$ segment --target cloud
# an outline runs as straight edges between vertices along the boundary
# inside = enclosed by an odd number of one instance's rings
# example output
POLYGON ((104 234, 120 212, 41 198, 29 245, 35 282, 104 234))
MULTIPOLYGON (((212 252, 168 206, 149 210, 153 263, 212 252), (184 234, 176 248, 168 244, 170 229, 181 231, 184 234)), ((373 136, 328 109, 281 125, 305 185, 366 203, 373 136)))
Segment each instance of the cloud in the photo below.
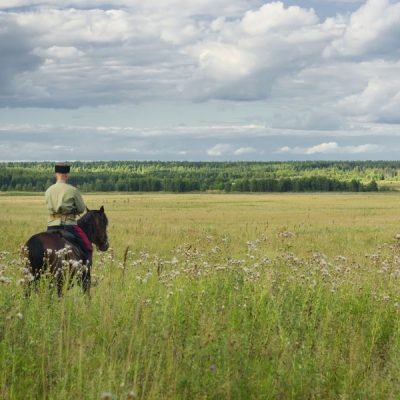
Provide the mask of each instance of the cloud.
POLYGON ((400 151, 400 132, 391 125, 380 126, 365 124, 360 125, 357 131, 349 135, 344 133, 320 131, 316 140, 315 132, 303 131, 282 131, 259 127, 249 131, 242 126, 237 126, 235 130, 227 125, 215 126, 203 126, 201 131, 197 125, 180 130, 175 127, 165 128, 149 128, 145 129, 131 126, 96 126, 82 125, 22 124, 20 125, 0 125, 0 160, 50 160, 54 159, 97 160, 119 160, 123 159, 144 160, 148 159, 159 160, 228 160, 237 159, 251 161, 258 161, 297 159, 322 159, 328 157, 336 159, 365 159, 367 154, 368 159, 395 159, 400 151), (365 135, 370 135, 369 140, 365 139, 365 135))
POLYGON ((15 17, 10 17, 0 13, 0 103, 1 105, 1 98, 11 99, 17 95, 19 89, 18 84, 18 78, 22 75, 36 70, 40 65, 42 61, 38 56, 33 53, 34 45, 31 39, 31 30, 19 25, 15 17))
POLYGON ((269 32, 286 30, 290 32, 296 29, 301 29, 308 25, 314 25, 319 22, 318 18, 312 9, 309 10, 303 9, 297 6, 292 6, 285 8, 282 2, 278 1, 265 4, 255 11, 247 11, 241 22, 241 27, 246 34, 253 35, 263 35, 269 32))
POLYGON ((340 148, 336 142, 330 142, 328 143, 324 143, 317 145, 310 147, 312 148, 305 149, 305 153, 307 154, 326 153, 330 153, 340 151, 340 148))
MULTIPOLYGON (((3 55, 10 64, 9 70, 18 71, 18 66, 25 67, 28 73, 18 76, 14 73, 16 80, 14 92, 0 100, 0 105, 76 108, 86 105, 115 104, 123 102, 135 102, 150 99, 171 97, 179 83, 188 73, 182 57, 162 37, 165 31, 157 16, 149 16, 132 13, 122 10, 39 9, 22 13, 4 13, 0 15, 8 24, 16 27, 1 41, 11 47, 21 43, 21 50, 3 51, 3 55), (26 65, 30 58, 35 62, 34 66, 39 68, 27 68, 26 65), (26 43, 32 44, 29 48, 26 43)), ((9 80, 6 71, 2 68, 0 72, 0 79, 9 80)))
POLYGON ((219 15, 221 14, 229 16, 236 15, 245 11, 254 4, 258 4, 258 0, 220 0, 216 2, 213 0, 193 0, 189 2, 185 0, 164 0, 161 2, 158 0, 109 0, 105 1, 99 0, 2 0, 0 4, 0 10, 5 10, 22 8, 33 9, 53 8, 66 9, 70 8, 83 9, 126 9, 136 13, 146 13, 151 14, 158 13, 166 15, 171 14, 176 16, 209 15, 219 15))
POLYGON ((258 2, 221 0, 217 5, 212 0, 200 0, 189 2, 178 0, 138 2, 108 1, 110 9, 102 9, 101 1, 14 1, 9 1, 3 7, 41 5, 37 9, 2 13, 5 19, 14 20, 19 27, 29 33, 29 39, 34 45, 33 54, 42 66, 19 79, 19 94, 3 99, 4 106, 9 101, 21 106, 60 107, 66 108, 169 99, 194 100, 225 99, 238 101, 270 98, 274 86, 280 78, 285 78, 317 62, 324 48, 338 35, 337 28, 322 26, 313 10, 294 6, 286 8, 282 2, 273 2, 251 9, 258 2))
POLYGON ((236 80, 249 75, 256 66, 256 60, 253 54, 237 47, 237 46, 215 42, 211 42, 198 46, 194 46, 190 51, 198 61, 200 71, 211 78, 220 81, 229 81, 236 80))
POLYGON ((398 43, 400 31, 400 2, 393 3, 389 0, 369 0, 349 17, 344 28, 343 35, 333 41, 331 45, 325 50, 325 56, 334 56, 334 55, 351 57, 356 56, 386 55, 395 54, 399 57, 399 48, 398 43))
MULTIPOLYGON (((362 92, 355 94, 349 96, 340 101, 339 105, 343 113, 355 116, 363 116, 364 119, 377 122, 398 124, 400 121, 400 116, 399 112, 400 106, 400 78, 398 74, 392 75, 390 81, 382 77, 372 78, 362 92)), ((400 68, 400 62, 396 65, 400 68)))
POLYGON ((274 86, 280 78, 291 79, 291 75, 319 61, 323 50, 338 33, 336 28, 328 29, 321 25, 318 18, 313 10, 293 6, 285 8, 284 4, 278 1, 266 4, 255 10, 248 11, 240 18, 229 20, 222 18, 215 19, 205 33, 203 40, 192 46, 186 46, 185 52, 192 57, 196 65, 194 72, 189 81, 185 83, 184 89, 197 94, 198 99, 203 100, 214 98, 220 99, 249 100, 266 99, 270 97, 274 86))
MULTIPOLYGON (((156 112, 147 118, 155 123, 150 130, 129 131, 129 135, 173 135, 173 129, 181 135, 217 135, 221 142, 248 132, 261 136, 272 134, 292 134, 322 136, 336 130, 338 135, 362 135, 360 124, 369 124, 367 134, 378 133, 386 129, 383 124, 400 124, 398 113, 400 85, 398 77, 400 58, 398 42, 400 35, 400 3, 387 0, 366 0, 353 12, 339 14, 334 13, 324 20, 309 6, 313 2, 298 2, 298 6, 288 6, 282 1, 262 2, 258 0, 194 0, 189 2, 182 0, 107 0, 2 0, 0 7, 0 107, 25 107, 71 109, 90 107, 176 102, 187 103, 231 104, 264 103, 264 108, 258 110, 254 120, 248 115, 225 117, 226 123, 213 128, 213 119, 220 110, 216 110, 184 127, 158 126, 156 112), (245 127, 260 122, 257 128, 245 127)), ((335 2, 331 0, 329 8, 333 10, 335 2)), ((231 150, 240 147, 235 142, 231 150)), ((239 144, 243 149, 251 145, 239 144)), ((174 112, 179 113, 179 105, 174 112)))
POLYGON ((251 147, 243 147, 236 149, 234 152, 235 155, 251 154, 256 152, 257 150, 255 148, 251 147))
POLYGON ((381 152, 385 148, 382 145, 370 144, 340 146, 337 142, 326 142, 328 143, 323 143, 309 147, 295 147, 283 146, 276 151, 279 153, 302 154, 306 155, 325 154, 338 154, 342 153, 349 154, 359 154, 381 152))
POLYGON ((224 154, 225 154, 231 150, 231 145, 227 144, 218 144, 207 150, 207 154, 210 156, 220 156, 224 154))

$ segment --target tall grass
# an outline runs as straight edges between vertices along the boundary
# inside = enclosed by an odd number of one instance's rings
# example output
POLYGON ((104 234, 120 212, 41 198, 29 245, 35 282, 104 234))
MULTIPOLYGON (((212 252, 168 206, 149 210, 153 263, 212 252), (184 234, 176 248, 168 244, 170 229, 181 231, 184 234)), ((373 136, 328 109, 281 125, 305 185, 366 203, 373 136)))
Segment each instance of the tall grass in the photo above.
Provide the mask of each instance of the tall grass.
MULTIPOLYGON (((207 225, 202 217, 220 207, 218 198, 187 214, 192 220, 189 227, 186 219, 177 218, 174 226, 165 226, 156 219, 141 229, 156 233, 139 236, 141 242, 128 242, 123 230, 136 228, 122 224, 120 218, 130 216, 125 198, 116 198, 116 204, 109 204, 110 232, 116 248, 105 254, 96 254, 94 285, 90 299, 75 285, 59 299, 47 280, 42 280, 39 289, 28 298, 24 297, 23 264, 12 251, 0 253, 0 398, 11 399, 364 399, 396 399, 400 390, 399 380, 400 352, 399 329, 400 296, 399 285, 400 272, 399 243, 391 229, 393 221, 388 219, 385 228, 386 241, 377 241, 369 247, 355 247, 351 254, 338 253, 348 245, 338 239, 345 230, 340 222, 331 233, 330 255, 311 249, 319 243, 328 249, 319 219, 304 219, 304 224, 290 226, 276 216, 285 211, 285 203, 275 204, 275 221, 262 229, 254 223, 263 223, 250 208, 253 203, 247 198, 247 216, 229 197, 224 197, 226 214, 237 215, 236 220, 225 221, 231 229, 207 225), (319 231, 313 244, 306 240, 312 230, 319 231), (176 232, 160 242, 160 232, 176 232), (125 263, 121 257, 127 245, 131 246, 125 263), (239 223, 244 219, 254 222, 247 227, 239 223)), ((363 212, 352 203, 345 206, 361 217, 342 240, 357 236, 358 229, 367 243, 371 232, 364 228, 363 212)), ((162 204, 167 219, 173 218, 175 206, 169 198, 157 197, 151 202, 147 196, 147 208, 162 204)), ((391 202, 393 197, 380 197, 379 209, 385 201, 391 202)), ((325 209, 326 198, 318 199, 320 209, 325 209)), ((373 213, 374 196, 368 201, 373 213)), ((140 218, 133 209, 131 219, 140 218)), ((313 213, 324 212, 315 208, 313 213)))

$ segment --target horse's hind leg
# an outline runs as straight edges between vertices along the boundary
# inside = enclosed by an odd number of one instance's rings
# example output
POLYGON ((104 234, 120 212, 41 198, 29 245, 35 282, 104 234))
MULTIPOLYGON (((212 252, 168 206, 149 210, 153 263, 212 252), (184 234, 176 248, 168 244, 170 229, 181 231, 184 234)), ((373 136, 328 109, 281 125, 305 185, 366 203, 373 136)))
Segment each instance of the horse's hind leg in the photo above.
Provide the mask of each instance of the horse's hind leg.
POLYGON ((44 267, 45 257, 45 253, 43 245, 37 234, 29 239, 25 245, 22 250, 22 256, 25 260, 25 279, 27 283, 25 289, 25 297, 29 297, 31 293, 33 287, 37 290, 37 285, 44 267))
POLYGON ((83 291, 88 294, 90 294, 91 280, 91 266, 89 262, 85 267, 83 267, 82 275, 81 280, 83 291))

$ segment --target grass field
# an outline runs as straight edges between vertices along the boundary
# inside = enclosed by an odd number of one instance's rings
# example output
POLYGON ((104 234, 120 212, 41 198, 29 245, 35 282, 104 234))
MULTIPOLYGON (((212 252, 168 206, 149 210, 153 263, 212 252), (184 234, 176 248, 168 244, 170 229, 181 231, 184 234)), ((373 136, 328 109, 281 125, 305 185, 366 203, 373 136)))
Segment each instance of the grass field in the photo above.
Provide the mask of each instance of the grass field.
POLYGON ((398 399, 400 395, 400 289, 400 239, 400 197, 395 193, 371 194, 297 194, 251 195, 185 194, 85 195, 89 209, 104 206, 110 222, 109 235, 112 249, 105 253, 95 253, 93 270, 96 284, 88 300, 75 285, 60 300, 44 279, 40 290, 28 299, 24 298, 22 264, 19 258, 20 247, 29 236, 43 229, 46 222, 46 211, 41 196, 0 196, 0 222, 2 229, 0 250, 0 399, 17 399, 398 399), (123 254, 129 246, 127 261, 123 264, 123 254))

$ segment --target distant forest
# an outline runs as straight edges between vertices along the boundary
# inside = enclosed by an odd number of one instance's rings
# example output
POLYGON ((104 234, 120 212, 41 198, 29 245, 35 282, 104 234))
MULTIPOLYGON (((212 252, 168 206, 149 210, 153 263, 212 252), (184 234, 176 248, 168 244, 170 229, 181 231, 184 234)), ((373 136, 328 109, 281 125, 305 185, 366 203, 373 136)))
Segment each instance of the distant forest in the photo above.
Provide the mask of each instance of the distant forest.
MULTIPOLYGON (((84 192, 163 192, 223 191, 228 192, 313 192, 344 191, 351 192, 389 190, 395 186, 396 182, 400 182, 400 161, 358 161, 338 162, 316 161, 293 162, 151 162, 111 161, 113 162, 72 162, 70 182, 84 192)), ((16 163, 0 163, 0 191, 15 191, 42 192, 54 182, 53 171, 54 164, 49 162, 14 162, 16 163)))

